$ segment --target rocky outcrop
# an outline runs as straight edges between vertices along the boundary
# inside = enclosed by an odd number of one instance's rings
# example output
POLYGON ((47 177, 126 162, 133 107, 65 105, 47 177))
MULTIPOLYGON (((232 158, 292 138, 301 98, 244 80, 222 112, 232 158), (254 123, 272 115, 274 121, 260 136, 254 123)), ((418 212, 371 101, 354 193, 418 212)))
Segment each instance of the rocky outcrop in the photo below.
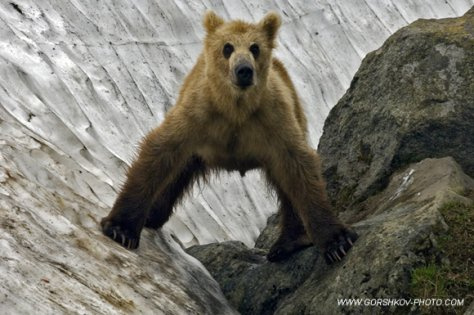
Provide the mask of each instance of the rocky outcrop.
MULTIPOLYGON (((367 207, 371 209, 371 214, 354 226, 360 237, 348 256, 340 263, 334 266, 326 266, 323 258, 314 247, 304 250, 282 263, 269 263, 264 259, 265 250, 255 248, 251 250, 240 243, 230 242, 191 247, 187 251, 201 261, 220 284, 228 300, 243 314, 336 314, 356 312, 362 314, 374 314, 373 308, 338 305, 338 299, 349 298, 410 298, 411 272, 418 266, 427 264, 430 256, 438 254, 436 236, 449 229, 439 211, 440 207, 449 202, 455 201, 471 205, 473 200, 467 197, 470 193, 474 192, 474 180, 465 174, 460 166, 450 157, 438 159, 426 159, 418 163, 409 165, 392 176, 387 187, 377 195, 367 200, 367 207)), ((398 306, 377 308, 376 311, 393 312, 401 310, 398 306)), ((274 223, 267 226, 266 235, 274 235, 277 227, 274 223)), ((261 246, 266 247, 271 243, 271 237, 267 237, 265 242, 261 242, 261 246)), ((410 311, 416 312, 416 307, 410 311)))
POLYGON ((328 190, 333 202, 342 212, 384 188, 388 182, 389 175, 395 170, 428 157, 452 156, 463 168, 468 175, 474 176, 474 92, 474 8, 460 18, 437 20, 419 20, 400 30, 388 39, 380 49, 368 54, 352 81, 350 88, 330 113, 326 121, 318 149, 322 157, 328 190))
MULTIPOLYGON (((339 305, 337 300, 347 298, 368 299, 399 298, 414 298, 412 273, 419 267, 429 265, 434 261, 448 261, 438 239, 456 226, 447 224, 440 210, 452 201, 465 205, 473 205, 474 187, 473 173, 474 87, 474 8, 461 18, 441 20, 420 20, 396 33, 378 50, 370 54, 363 62, 350 88, 329 116, 319 148, 326 164, 325 169, 329 188, 335 204, 346 210, 339 215, 346 220, 354 222, 353 226, 360 236, 350 253, 341 263, 327 267, 318 250, 313 247, 303 250, 284 262, 270 263, 264 259, 265 253, 278 234, 277 216, 271 217, 252 250, 237 241, 191 247, 187 251, 201 261, 220 284, 226 297, 243 314, 326 314, 421 313, 421 307, 412 305, 403 307, 392 305, 372 307, 339 305)), ((463 213, 470 219, 473 213, 463 213)))
POLYGON ((266 251, 258 248, 249 249, 243 243, 231 241, 191 247, 186 251, 201 261, 220 285, 229 302, 242 314, 273 314, 282 302, 302 285, 308 277, 325 269, 324 261, 316 250, 312 248, 298 253, 283 263, 269 263, 266 259, 266 251), (322 270, 314 271, 315 266, 321 266, 322 270))

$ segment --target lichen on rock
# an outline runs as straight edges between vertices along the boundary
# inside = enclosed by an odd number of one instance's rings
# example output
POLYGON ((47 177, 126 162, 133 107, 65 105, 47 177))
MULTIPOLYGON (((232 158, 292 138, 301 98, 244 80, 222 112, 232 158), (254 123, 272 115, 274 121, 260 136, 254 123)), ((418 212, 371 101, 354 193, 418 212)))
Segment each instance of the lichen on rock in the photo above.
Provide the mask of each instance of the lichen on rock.
POLYGON ((348 210, 355 204, 379 191, 385 187, 392 172, 404 166, 428 157, 452 156, 463 168, 468 175, 474 176, 474 140, 472 136, 474 128, 474 48, 474 9, 470 9, 463 17, 438 20, 419 20, 399 30, 387 40, 381 48, 367 55, 352 81, 350 88, 330 113, 326 121, 318 149, 321 155, 329 193, 339 211, 348 210))

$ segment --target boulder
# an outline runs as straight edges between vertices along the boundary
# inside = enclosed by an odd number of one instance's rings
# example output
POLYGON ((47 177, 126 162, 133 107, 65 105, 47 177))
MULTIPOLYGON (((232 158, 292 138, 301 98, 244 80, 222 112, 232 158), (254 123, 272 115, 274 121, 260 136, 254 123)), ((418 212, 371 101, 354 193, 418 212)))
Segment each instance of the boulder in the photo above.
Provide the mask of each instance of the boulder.
POLYGON ((419 20, 399 30, 386 41, 381 48, 367 55, 353 79, 350 88, 328 115, 318 149, 321 156, 329 194, 336 207, 342 211, 348 209, 387 186, 390 175, 396 170, 411 163, 430 157, 452 156, 470 177, 474 175, 474 7, 462 17, 437 20, 419 20))
POLYGON ((266 251, 257 248, 251 249, 240 242, 228 241, 229 242, 216 243, 205 245, 198 245, 188 248, 187 252, 201 261, 220 285, 222 290, 229 301, 241 314, 273 314, 283 300, 296 290, 311 274, 320 273, 326 269, 323 259, 315 248, 308 249, 296 254, 286 261, 278 264, 268 263, 265 256, 266 251))
MULTIPOLYGON (((229 302, 242 314, 345 314, 349 313, 374 314, 373 307, 338 305, 338 299, 350 298, 367 299, 410 298, 411 274, 416 267, 428 264, 430 257, 442 254, 435 239, 449 228, 438 209, 445 204, 454 201, 472 205, 473 200, 468 197, 474 190, 474 180, 465 174, 452 157, 438 159, 426 159, 418 163, 411 164, 394 174, 384 190, 366 201, 369 212, 364 220, 353 225, 360 237, 344 260, 334 266, 327 266, 316 248, 311 247, 296 254, 283 263, 270 263, 264 259, 265 250, 255 248, 251 250, 241 243, 231 242, 218 243, 191 247, 186 251, 202 262, 220 285, 229 302)), ((402 310, 416 313, 420 309, 391 305, 374 309, 385 313, 396 313, 402 310)), ((267 228, 265 241, 260 242, 262 247, 267 247, 277 228, 275 219, 267 228)))
MULTIPOLYGON (((399 306, 390 306, 375 308, 359 306, 339 306, 336 299, 349 298, 371 299, 410 298, 411 274, 416 267, 428 265, 430 257, 439 255, 437 236, 449 229, 439 211, 440 207, 449 202, 456 201, 470 204, 473 200, 463 196, 474 188, 474 180, 463 173, 461 167, 450 157, 439 159, 427 159, 411 165, 392 176, 386 189, 371 200, 373 213, 364 220, 354 225, 361 236, 349 256, 339 265, 323 277, 312 277, 301 286, 282 306, 277 313, 282 314, 309 313, 313 312, 327 314, 348 313, 373 314, 375 310, 385 313, 395 313, 401 310, 399 306)), ((405 311, 409 311, 408 306, 405 311)))

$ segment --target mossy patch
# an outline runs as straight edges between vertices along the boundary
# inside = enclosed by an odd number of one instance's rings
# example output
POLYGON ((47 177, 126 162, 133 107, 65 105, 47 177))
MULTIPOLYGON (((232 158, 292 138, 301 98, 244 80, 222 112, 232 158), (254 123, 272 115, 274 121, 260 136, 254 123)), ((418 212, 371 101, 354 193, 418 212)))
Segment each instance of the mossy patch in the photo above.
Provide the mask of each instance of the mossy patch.
POLYGON ((423 314, 463 314, 467 308, 474 299, 474 205, 468 206, 458 202, 452 202, 444 205, 439 209, 449 227, 448 231, 437 236, 438 247, 440 255, 435 257, 428 257, 429 264, 414 269, 412 273, 411 288, 411 297, 422 299, 430 298, 453 299, 464 299, 464 305, 460 307, 427 307, 422 309, 423 314))
POLYGON ((415 295, 419 298, 447 298, 445 278, 443 272, 440 267, 435 264, 429 264, 429 265, 420 267, 416 269, 412 272, 412 291, 418 293, 415 295))

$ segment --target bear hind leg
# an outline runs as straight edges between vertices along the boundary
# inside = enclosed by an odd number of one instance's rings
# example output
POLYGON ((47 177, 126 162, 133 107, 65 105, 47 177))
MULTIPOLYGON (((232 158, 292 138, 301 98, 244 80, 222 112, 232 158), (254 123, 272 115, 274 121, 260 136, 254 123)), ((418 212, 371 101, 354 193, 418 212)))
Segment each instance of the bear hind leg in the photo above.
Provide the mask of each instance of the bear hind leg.
POLYGON ((293 150, 281 151, 276 153, 270 164, 267 176, 271 179, 270 182, 287 196, 291 203, 294 209, 293 213, 299 218, 303 225, 307 235, 314 245, 318 246, 321 249, 328 264, 341 260, 347 253, 357 239, 357 233, 349 227, 342 223, 332 211, 326 195, 325 184, 322 178, 320 170, 320 162, 317 153, 305 144, 299 146, 293 146, 293 150))
POLYGON ((280 202, 280 236, 270 249, 267 255, 267 259, 272 262, 285 260, 295 252, 312 245, 312 243, 304 228, 303 224, 294 209, 289 199, 279 190, 278 195, 280 202))

